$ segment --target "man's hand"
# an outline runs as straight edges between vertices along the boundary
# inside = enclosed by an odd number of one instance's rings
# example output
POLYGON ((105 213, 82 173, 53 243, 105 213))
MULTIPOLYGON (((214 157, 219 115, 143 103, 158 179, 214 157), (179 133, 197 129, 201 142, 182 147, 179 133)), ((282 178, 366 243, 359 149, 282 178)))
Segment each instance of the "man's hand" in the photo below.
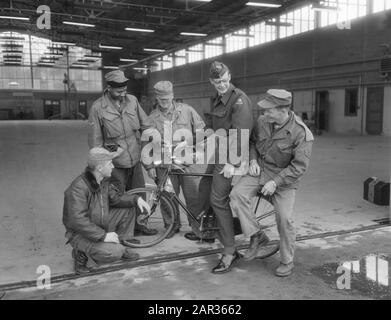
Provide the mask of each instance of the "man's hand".
POLYGON ((234 175, 235 169, 236 168, 232 165, 227 163, 219 174, 223 174, 225 178, 229 179, 230 178, 234 175))
POLYGON ((142 213, 143 213, 145 209, 149 215, 150 213, 150 209, 151 211, 149 204, 141 197, 139 197, 137 201, 138 208, 139 208, 142 213))
POLYGON ((249 170, 249 174, 252 176, 259 176, 260 174, 260 166, 258 164, 257 160, 251 160, 250 163, 249 170))
POLYGON ((122 148, 118 146, 117 150, 113 153, 115 153, 115 157, 117 157, 123 153, 124 149, 122 149, 122 148))
POLYGON ((119 239, 117 233, 113 232, 108 232, 110 233, 107 233, 105 237, 104 242, 115 243, 119 243, 119 239))
POLYGON ((276 183, 272 180, 269 180, 264 186, 261 191, 262 194, 266 196, 270 196, 273 195, 277 188, 277 187, 276 183))
POLYGON ((147 171, 148 175, 151 179, 156 180, 157 176, 156 169, 154 168, 152 168, 147 171))

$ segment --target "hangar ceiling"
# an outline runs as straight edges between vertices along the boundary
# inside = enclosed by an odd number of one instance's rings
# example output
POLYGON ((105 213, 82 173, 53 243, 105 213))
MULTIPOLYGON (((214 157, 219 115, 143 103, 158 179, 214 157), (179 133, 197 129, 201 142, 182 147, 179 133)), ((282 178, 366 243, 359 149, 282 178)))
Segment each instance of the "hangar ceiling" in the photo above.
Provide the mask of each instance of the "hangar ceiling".
POLYGON ((5 16, 26 17, 30 20, 20 20, 4 18, 0 19, 0 31, 12 31, 23 32, 57 41, 71 42, 92 51, 101 52, 105 63, 118 64, 119 57, 138 60, 146 60, 157 52, 146 52, 144 48, 155 48, 167 51, 172 50, 220 35, 228 30, 238 28, 285 10, 300 3, 315 1, 292 0, 269 0, 264 2, 282 5, 276 8, 252 6, 246 5, 248 0, 148 0, 77 0, 73 1, 49 0, 30 1, 10 0, 5 1, 1 0, 0 15, 5 16), (41 14, 37 12, 37 8, 42 5, 47 5, 51 12, 51 24, 50 29, 39 29, 36 22, 41 14), (119 50, 105 49, 100 46, 112 46, 123 47, 119 50), (202 36, 180 35, 181 32, 202 34, 202 36), (75 25, 83 22, 85 26, 75 25))

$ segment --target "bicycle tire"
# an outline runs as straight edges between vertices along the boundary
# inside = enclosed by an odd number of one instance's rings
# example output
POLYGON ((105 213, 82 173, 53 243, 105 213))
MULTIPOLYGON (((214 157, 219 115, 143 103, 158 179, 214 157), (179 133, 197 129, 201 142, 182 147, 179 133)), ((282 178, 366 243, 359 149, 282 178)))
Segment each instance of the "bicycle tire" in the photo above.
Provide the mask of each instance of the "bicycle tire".
MULTIPOLYGON (((263 207, 259 208, 259 207, 254 209, 258 209, 254 213, 259 224, 261 230, 269 230, 276 225, 275 219, 276 211, 272 202, 270 198, 263 198, 260 200, 264 202, 263 207), (267 225, 268 222, 270 224, 272 219, 275 221, 272 225, 267 225), (258 211, 263 213, 257 216, 258 211)), ((259 248, 257 255, 255 259, 264 259, 269 257, 275 254, 279 251, 280 247, 279 243, 279 239, 276 241, 272 241, 272 243, 266 245, 259 248)), ((261 204, 262 202, 257 203, 261 204)))
MULTIPOLYGON (((148 219, 146 227, 158 230, 158 234, 153 236, 140 236, 134 238, 140 241, 140 243, 127 242, 128 246, 136 248, 145 248, 153 246, 163 241, 169 233, 170 233, 174 226, 176 210, 172 201, 167 193, 163 192, 160 196, 160 201, 156 203, 154 211, 148 219), (163 216, 156 211, 161 209, 161 205, 162 203, 165 209, 166 219, 169 219, 164 222, 163 216)), ((127 194, 132 195, 144 195, 149 194, 153 195, 157 191, 157 187, 146 187, 142 188, 138 188, 127 191, 127 194)), ((151 205, 151 209, 153 210, 151 199, 146 198, 142 197, 151 205)))

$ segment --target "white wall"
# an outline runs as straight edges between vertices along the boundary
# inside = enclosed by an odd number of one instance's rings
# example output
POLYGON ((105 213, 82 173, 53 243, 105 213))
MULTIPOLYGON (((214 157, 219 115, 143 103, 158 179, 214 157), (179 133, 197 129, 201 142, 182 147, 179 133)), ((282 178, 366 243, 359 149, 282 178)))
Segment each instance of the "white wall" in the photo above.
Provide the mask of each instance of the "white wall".
POLYGON ((315 94, 314 92, 310 90, 311 91, 297 91, 293 92, 293 107, 294 111, 297 115, 301 116, 303 112, 306 112, 310 120, 315 110, 315 94))
POLYGON ((361 134, 361 115, 362 111, 360 105, 357 116, 345 116, 345 91, 346 90, 342 89, 329 90, 329 132, 333 133, 346 134, 361 134))

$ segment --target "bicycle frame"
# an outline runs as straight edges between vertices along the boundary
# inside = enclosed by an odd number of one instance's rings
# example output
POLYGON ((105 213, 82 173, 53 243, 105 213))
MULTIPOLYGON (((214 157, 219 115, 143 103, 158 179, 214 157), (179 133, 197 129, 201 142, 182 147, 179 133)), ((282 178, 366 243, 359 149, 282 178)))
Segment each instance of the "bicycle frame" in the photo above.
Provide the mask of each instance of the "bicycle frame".
MULTIPOLYGON (((174 175, 179 176, 185 176, 208 177, 213 177, 213 174, 192 173, 178 172, 173 172, 173 166, 176 164, 168 164, 164 171, 162 178, 157 182, 158 192, 162 193, 165 189, 167 181, 169 177, 174 175)), ((185 203, 177 196, 175 192, 171 192, 171 199, 177 203, 195 223, 201 232, 206 230, 209 231, 218 230, 218 228, 210 228, 204 229, 202 224, 197 220, 204 214, 204 210, 196 217, 187 207, 185 203)), ((184 170, 179 167, 180 172, 184 170)))

